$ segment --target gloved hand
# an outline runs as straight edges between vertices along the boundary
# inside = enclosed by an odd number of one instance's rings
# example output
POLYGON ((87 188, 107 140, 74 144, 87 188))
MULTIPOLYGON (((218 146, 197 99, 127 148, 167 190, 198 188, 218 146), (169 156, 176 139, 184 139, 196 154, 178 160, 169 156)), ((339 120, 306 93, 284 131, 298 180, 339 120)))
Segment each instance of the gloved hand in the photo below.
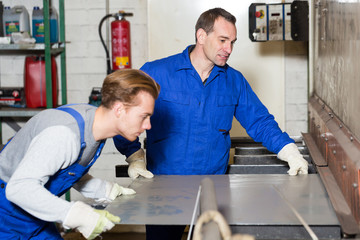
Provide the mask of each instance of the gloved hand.
POLYGON ((294 143, 291 143, 284 146, 277 155, 278 158, 284 161, 288 162, 290 169, 288 170, 288 174, 294 176, 298 174, 308 174, 308 163, 303 157, 300 153, 297 147, 294 143))
POLYGON ((134 153, 125 160, 129 165, 128 170, 128 175, 133 179, 137 178, 140 175, 146 178, 153 178, 154 175, 149 171, 146 169, 145 154, 143 149, 139 149, 138 151, 134 153))
POLYGON ((106 198, 111 201, 115 200, 118 196, 123 195, 131 195, 136 193, 133 189, 127 188, 121 186, 116 183, 106 182, 106 198))
POLYGON ((63 223, 63 226, 68 229, 75 229, 79 231, 86 239, 94 239, 103 232, 109 230, 116 225, 113 223, 118 223, 122 220, 120 218, 111 214, 107 211, 94 209, 88 205, 82 202, 78 201, 73 204, 68 213, 63 223))

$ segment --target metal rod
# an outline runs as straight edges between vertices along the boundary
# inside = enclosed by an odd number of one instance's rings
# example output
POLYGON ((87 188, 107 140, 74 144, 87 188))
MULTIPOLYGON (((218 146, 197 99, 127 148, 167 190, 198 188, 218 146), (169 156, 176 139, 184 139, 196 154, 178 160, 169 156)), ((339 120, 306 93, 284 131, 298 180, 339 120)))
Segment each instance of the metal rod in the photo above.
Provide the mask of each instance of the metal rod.
POLYGON ((306 222, 301 216, 298 212, 293 206, 285 197, 274 184, 273 186, 274 188, 282 199, 283 199, 293 212, 298 219, 302 224, 313 240, 318 240, 318 238, 307 223, 306 222))
POLYGON ((190 226, 187 240, 190 240, 192 232, 192 231, 194 224, 196 214, 198 207, 201 191, 201 186, 200 184, 199 189, 197 195, 197 196, 194 208, 191 222, 190 226))
MULTIPOLYGON (((200 200, 200 214, 210 210, 218 211, 216 196, 214 184, 212 180, 210 178, 206 177, 201 181, 201 185, 202 189, 200 200)), ((221 238, 219 227, 216 222, 212 221, 202 226, 202 239, 211 240, 220 240, 221 238)))
POLYGON ((206 177, 201 182, 202 190, 203 188, 200 200, 201 206, 200 204, 201 212, 202 213, 208 210, 218 210, 216 197, 214 184, 212 180, 210 178, 206 177))

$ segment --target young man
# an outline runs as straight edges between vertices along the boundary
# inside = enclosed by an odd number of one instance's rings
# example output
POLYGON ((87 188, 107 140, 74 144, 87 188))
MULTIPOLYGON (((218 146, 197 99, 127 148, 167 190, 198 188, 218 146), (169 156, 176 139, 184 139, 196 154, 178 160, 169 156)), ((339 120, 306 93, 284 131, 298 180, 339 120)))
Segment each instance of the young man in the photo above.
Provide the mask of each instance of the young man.
POLYGON ((154 104, 159 92, 159 86, 151 77, 139 70, 120 70, 109 75, 105 78, 102 88, 102 104, 97 108, 88 104, 68 105, 55 109, 44 110, 29 120, 26 124, 3 149, 0 156, 0 239, 62 239, 53 222, 62 223, 65 228, 76 229, 82 233, 85 238, 92 239, 104 231, 111 229, 121 219, 103 210, 96 210, 81 201, 71 202, 58 198, 73 186, 86 197, 98 199, 114 200, 117 196, 136 193, 131 189, 122 187, 117 184, 91 177, 87 172, 99 156, 107 138, 119 135, 130 141, 134 141, 143 131, 151 128, 150 117, 153 113, 154 104))
MULTIPOLYGON (((152 129, 147 131, 147 167, 153 174, 162 174, 181 175, 224 174, 228 165, 231 142, 229 133, 234 116, 256 142, 260 142, 271 151, 278 154, 279 159, 288 162, 290 168, 288 172, 290 175, 307 174, 309 165, 299 152, 294 142, 286 133, 281 131, 274 118, 260 101, 242 74, 226 64, 237 38, 236 19, 233 15, 221 8, 215 8, 202 13, 196 24, 195 29, 196 44, 189 46, 181 53, 162 59, 146 63, 141 69, 154 78, 162 87, 161 93, 156 101, 154 113, 151 119, 152 129)), ((166 236, 165 228, 147 227, 148 239, 180 239, 183 228, 179 232, 178 237, 173 233, 177 230, 169 229, 170 236, 166 236)), ((143 151, 139 150, 136 157, 129 159, 129 176, 136 177, 146 171, 144 163, 141 167, 130 164, 135 160, 143 158, 143 151)), ((117 137, 113 139, 116 145, 123 143, 117 137)))

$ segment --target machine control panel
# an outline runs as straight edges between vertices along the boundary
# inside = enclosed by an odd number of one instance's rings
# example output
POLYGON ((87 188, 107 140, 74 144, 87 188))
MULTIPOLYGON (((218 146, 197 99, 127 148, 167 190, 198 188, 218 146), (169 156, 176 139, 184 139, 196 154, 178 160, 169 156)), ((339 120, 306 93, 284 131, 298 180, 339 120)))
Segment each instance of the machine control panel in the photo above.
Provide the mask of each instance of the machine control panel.
MULTIPOLYGON (((249 37, 251 41, 257 42, 266 41, 297 40, 299 39, 293 39, 292 28, 298 24, 292 23, 292 5, 294 3, 278 3, 274 4, 256 3, 252 3, 249 8, 249 37)), ((304 8, 308 7, 307 2, 296 2, 296 4, 304 5, 304 8)), ((308 12, 304 11, 303 17, 308 19, 308 12)), ((298 23, 299 21, 294 22, 298 23)))
POLYGON ((291 36, 291 4, 284 4, 284 14, 283 19, 284 29, 284 40, 293 40, 291 36))
POLYGON ((254 6, 254 11, 253 11, 255 18, 255 23, 253 27, 252 36, 252 38, 256 41, 267 41, 267 8, 265 4, 259 4, 254 6))

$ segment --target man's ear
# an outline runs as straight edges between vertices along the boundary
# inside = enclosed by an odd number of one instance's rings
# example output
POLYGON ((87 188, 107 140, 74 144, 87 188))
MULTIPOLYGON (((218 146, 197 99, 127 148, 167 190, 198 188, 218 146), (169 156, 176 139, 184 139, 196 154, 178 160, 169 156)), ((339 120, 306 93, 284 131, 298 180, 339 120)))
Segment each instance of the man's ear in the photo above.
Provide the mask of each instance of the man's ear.
POLYGON ((125 107, 123 103, 119 101, 115 102, 117 103, 114 103, 112 110, 117 118, 118 117, 119 117, 125 109, 125 107))
POLYGON ((207 36, 207 35, 204 29, 200 28, 197 30, 196 37, 197 35, 197 40, 199 44, 203 44, 207 36))

